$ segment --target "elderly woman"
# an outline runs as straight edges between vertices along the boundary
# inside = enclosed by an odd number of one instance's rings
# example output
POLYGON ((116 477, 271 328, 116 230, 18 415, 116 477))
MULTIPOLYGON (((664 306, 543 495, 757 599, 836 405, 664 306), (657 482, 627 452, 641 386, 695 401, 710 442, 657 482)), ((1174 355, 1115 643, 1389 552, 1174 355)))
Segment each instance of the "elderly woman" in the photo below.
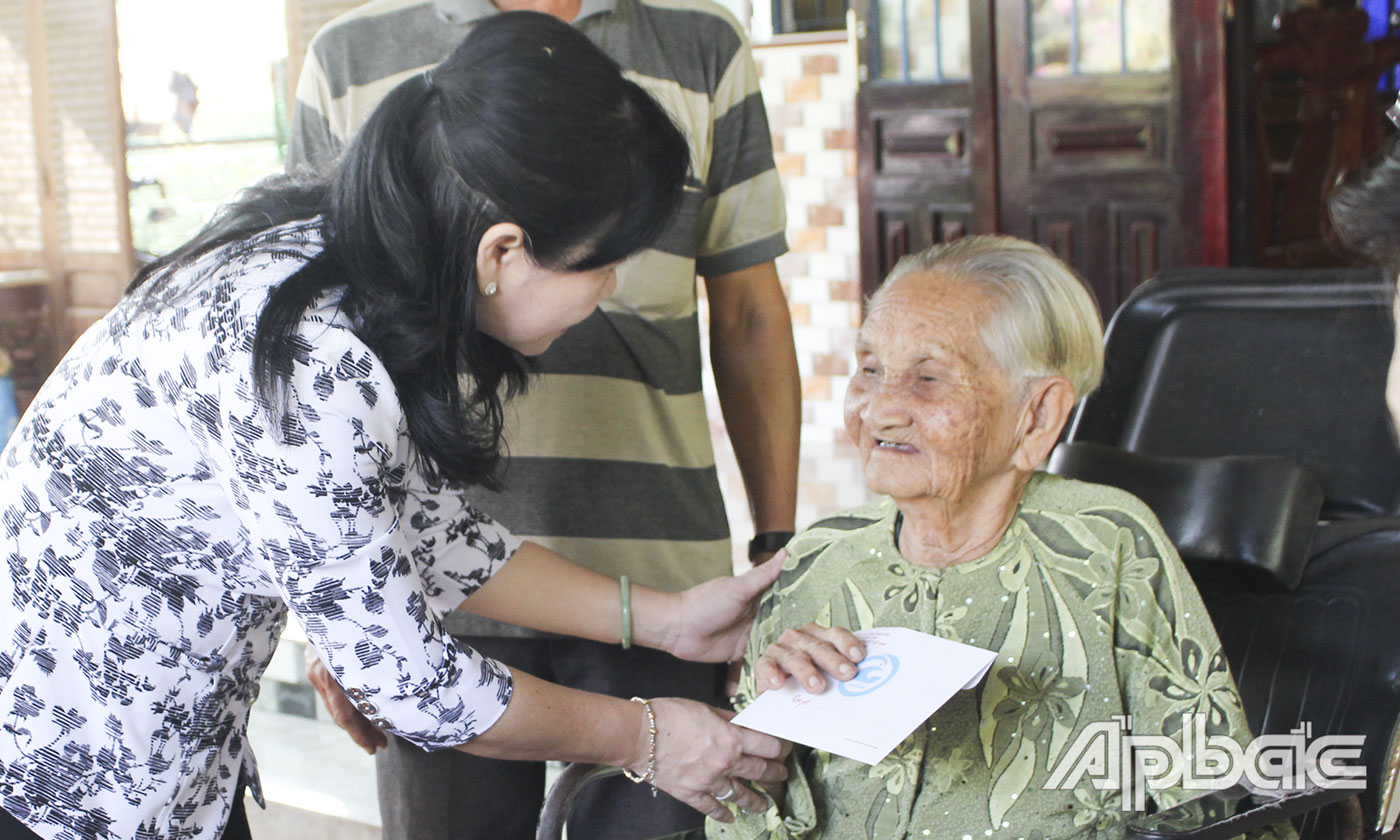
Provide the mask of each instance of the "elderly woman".
MULTIPOLYGON (((1127 814, 1117 791, 1097 791, 1087 776, 1070 789, 1046 789, 1047 781, 1086 726, 1130 714, 1133 733, 1180 737, 1184 713, 1202 713, 1207 733, 1249 740, 1243 709, 1210 619, 1175 550, 1146 506, 1123 491, 1035 472, 1052 450, 1075 402, 1098 384, 1102 368, 1101 322, 1091 297, 1066 265, 1036 245, 1005 237, 971 237, 903 259, 870 302, 844 410, 848 431, 859 448, 868 486, 880 499, 816 523, 791 541, 782 575, 761 604, 741 679, 740 705, 791 675, 821 681, 813 662, 842 677, 854 670, 830 644, 855 658, 850 637, 830 628, 909 627, 994 651, 998 656, 982 685, 956 695, 876 766, 801 747, 791 760, 789 781, 766 814, 741 815, 734 825, 708 824, 711 838, 1045 838, 1117 836, 1127 814)), ((1158 806, 1183 797, 1169 789, 1153 792, 1158 806)))

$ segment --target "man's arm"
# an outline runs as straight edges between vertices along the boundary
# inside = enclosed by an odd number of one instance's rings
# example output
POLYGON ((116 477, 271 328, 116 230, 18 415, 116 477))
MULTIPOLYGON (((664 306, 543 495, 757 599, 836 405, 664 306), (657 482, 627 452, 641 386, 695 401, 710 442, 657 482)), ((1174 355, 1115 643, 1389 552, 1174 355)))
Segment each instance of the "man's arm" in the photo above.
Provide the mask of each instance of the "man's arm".
POLYGON ((710 312, 710 355, 722 411, 747 492, 756 533, 794 530, 799 448, 801 391, 790 314, 773 260, 755 266, 705 278, 710 312))
POLYGON ((327 82, 313 50, 308 50, 298 82, 289 131, 286 170, 290 172, 300 167, 316 168, 335 158, 342 145, 334 136, 330 128, 328 116, 331 99, 327 82))

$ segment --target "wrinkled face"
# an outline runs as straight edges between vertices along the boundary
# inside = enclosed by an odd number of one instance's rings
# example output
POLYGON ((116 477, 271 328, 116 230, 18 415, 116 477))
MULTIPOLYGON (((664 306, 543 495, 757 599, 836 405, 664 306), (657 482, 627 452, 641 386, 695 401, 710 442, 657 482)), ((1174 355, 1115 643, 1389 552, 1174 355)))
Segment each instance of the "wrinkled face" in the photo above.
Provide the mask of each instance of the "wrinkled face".
POLYGON ((528 260, 516 260, 505 270, 511 273, 502 277, 497 294, 479 297, 478 325, 482 331, 529 357, 541 354, 570 327, 586 319, 604 298, 612 294, 616 287, 616 263, 587 271, 564 271, 549 269, 528 260))
POLYGON ((845 400, 845 424, 860 451, 868 488, 899 500, 937 499, 957 504, 974 485, 1011 470, 1020 408, 1019 394, 984 346, 978 329, 994 307, 993 300, 979 288, 939 274, 915 272, 899 278, 876 299, 861 330, 856 349, 857 367, 845 400))

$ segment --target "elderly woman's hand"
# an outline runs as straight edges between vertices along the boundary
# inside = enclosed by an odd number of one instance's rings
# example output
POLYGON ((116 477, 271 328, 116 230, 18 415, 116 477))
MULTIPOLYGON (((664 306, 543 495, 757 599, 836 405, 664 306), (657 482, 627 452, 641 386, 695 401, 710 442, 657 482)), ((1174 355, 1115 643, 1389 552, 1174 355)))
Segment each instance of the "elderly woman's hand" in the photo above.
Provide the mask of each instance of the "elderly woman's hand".
MULTIPOLYGON (((652 701, 657 727, 655 785, 686 804, 721 822, 732 822, 733 815, 722 803, 731 802, 748 811, 764 811, 768 805, 747 781, 775 789, 788 775, 783 763, 784 745, 779 739, 727 723, 735 714, 693 701, 676 698, 659 698, 652 701)), ((646 768, 631 768, 636 772, 644 772, 646 768)))
POLYGON ((823 693, 827 683, 823 672, 842 682, 857 676, 859 663, 865 656, 865 645, 848 630, 840 627, 825 628, 813 622, 799 628, 789 629, 773 642, 754 665, 755 681, 758 693, 771 689, 781 688, 789 676, 795 677, 804 688, 813 693, 823 693))

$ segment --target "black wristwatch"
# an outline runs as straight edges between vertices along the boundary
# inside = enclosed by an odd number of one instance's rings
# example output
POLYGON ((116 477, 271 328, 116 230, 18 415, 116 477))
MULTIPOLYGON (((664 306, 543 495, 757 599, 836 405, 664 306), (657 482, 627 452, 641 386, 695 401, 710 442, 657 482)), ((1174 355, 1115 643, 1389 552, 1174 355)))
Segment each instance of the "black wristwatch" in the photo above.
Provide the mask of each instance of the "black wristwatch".
POLYGON ((769 531, 758 534, 749 541, 748 556, 752 558, 760 554, 772 554, 785 547, 788 542, 795 536, 793 531, 769 531))

